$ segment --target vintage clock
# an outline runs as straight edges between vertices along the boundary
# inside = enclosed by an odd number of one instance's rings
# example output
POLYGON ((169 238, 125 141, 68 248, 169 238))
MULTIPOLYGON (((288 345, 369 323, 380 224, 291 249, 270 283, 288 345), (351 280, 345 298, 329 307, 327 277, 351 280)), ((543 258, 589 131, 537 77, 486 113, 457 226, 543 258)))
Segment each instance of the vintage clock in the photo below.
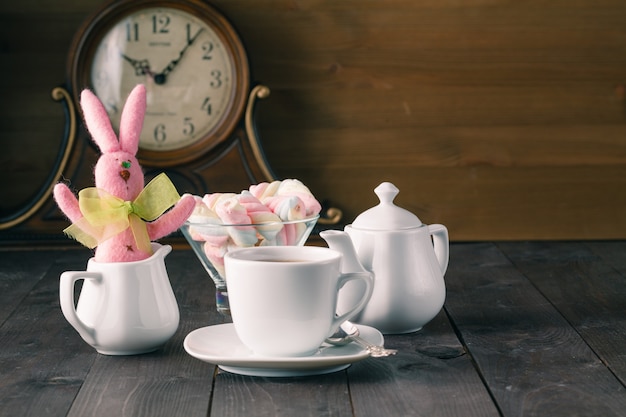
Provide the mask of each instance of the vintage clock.
POLYGON ((148 97, 148 107, 141 136, 139 157, 142 162, 154 166, 177 166, 199 157, 227 139, 243 115, 250 87, 250 77, 247 57, 243 44, 226 18, 215 9, 202 1, 132 0, 109 3, 87 23, 70 56, 69 66, 72 91, 75 101, 84 87, 92 88, 105 105, 114 127, 118 126, 122 106, 130 90, 140 82, 146 86, 148 97))
MULTIPOLYGON (((136 84, 145 84, 147 92, 147 109, 137 156, 145 169, 147 178, 165 171, 181 193, 186 192, 198 195, 211 192, 239 191, 254 183, 277 179, 264 156, 254 121, 257 100, 269 96, 269 87, 252 83, 247 54, 242 41, 228 19, 214 7, 202 0, 116 0, 103 5, 84 21, 72 41, 68 56, 66 85, 52 90, 53 99, 66 103, 67 129, 55 165, 34 202, 15 215, 0 221, 0 231, 10 229, 13 236, 28 235, 32 241, 34 231, 43 241, 53 236, 63 238, 61 231, 67 223, 50 197, 52 188, 58 180, 65 180, 76 190, 93 185, 92 168, 100 154, 82 126, 79 99, 81 90, 91 88, 104 104, 115 129, 119 126, 121 111, 128 95, 136 84)), ((330 207, 319 223, 333 224, 341 220, 341 211, 330 207)))

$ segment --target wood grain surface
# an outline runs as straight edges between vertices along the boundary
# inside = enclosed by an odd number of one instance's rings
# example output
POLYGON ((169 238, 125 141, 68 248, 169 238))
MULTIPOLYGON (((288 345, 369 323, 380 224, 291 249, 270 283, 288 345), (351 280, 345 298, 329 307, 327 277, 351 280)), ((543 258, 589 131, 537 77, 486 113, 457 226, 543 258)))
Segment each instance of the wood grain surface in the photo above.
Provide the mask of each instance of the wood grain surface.
MULTIPOLYGON (((414 212, 426 223, 446 223, 452 240, 574 239, 626 238, 626 52, 626 3, 620 0, 542 1, 469 0, 459 1, 421 0, 361 1, 301 0, 213 0, 237 28, 248 49, 253 80, 269 86, 272 94, 259 106, 258 125, 267 159, 280 178, 300 178, 321 199, 344 210, 344 224, 377 202, 371 190, 383 180, 393 181, 401 190, 397 203, 414 212)), ((65 82, 65 59, 70 40, 81 22, 102 3, 98 0, 24 1, 0 4, 0 142, 0 214, 12 213, 32 197, 51 168, 63 130, 65 117, 61 105, 49 99, 51 89, 65 82)))
POLYGON ((418 333, 385 336, 385 346, 399 350, 397 356, 364 359, 337 373, 306 377, 265 378, 229 374, 184 352, 183 338, 194 329, 225 322, 216 312, 213 285, 191 250, 174 250, 165 261, 181 314, 180 328, 164 347, 150 354, 117 357, 101 355, 84 342, 64 318, 58 303, 58 280, 62 271, 83 269, 90 255, 88 250, 24 251, 0 251, 0 300, 5 307, 0 312, 0 416, 220 416, 427 416, 433 417, 474 416, 513 417, 524 416, 623 416, 626 408, 626 392, 624 292, 626 241, 614 242, 542 242, 454 243, 450 249, 450 265, 445 277, 447 293, 444 309, 418 333))
POLYGON ((624 316, 623 308, 617 309, 612 300, 624 300, 623 290, 616 294, 603 292, 602 287, 622 286, 623 274, 598 277, 600 288, 590 285, 586 275, 579 274, 581 267, 594 269, 586 248, 564 244, 542 245, 517 243, 502 247, 465 245, 455 246, 452 255, 455 260, 451 274, 454 278, 463 274, 463 280, 449 279, 446 307, 469 349, 503 415, 511 416, 534 415, 622 415, 626 402, 623 382, 623 350, 626 339, 621 329, 624 316), (607 316, 605 327, 599 326, 600 341, 594 331, 586 331, 580 320, 602 323, 607 316))

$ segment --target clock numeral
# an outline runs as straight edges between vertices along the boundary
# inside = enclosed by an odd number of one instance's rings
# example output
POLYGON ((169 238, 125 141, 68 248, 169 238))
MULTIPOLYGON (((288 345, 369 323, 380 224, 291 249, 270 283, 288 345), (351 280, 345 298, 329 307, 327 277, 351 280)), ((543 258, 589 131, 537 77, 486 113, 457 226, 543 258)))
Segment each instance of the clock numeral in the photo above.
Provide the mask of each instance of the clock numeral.
POLYGON ((201 47, 203 52, 202 59, 205 60, 211 60, 212 58, 212 53, 214 48, 214 44, 213 43, 208 41, 209 42, 204 42, 201 47))
POLYGON ((212 114, 212 105, 210 102, 210 98, 208 97, 206 97, 201 106, 201 110, 205 111, 209 116, 212 114))
POLYGON ((117 103, 111 99, 110 99, 108 100, 107 100, 105 104, 104 104, 108 114, 110 115, 112 114, 116 114, 120 111, 119 110, 117 106, 117 103))
POLYGON ((165 125, 163 124, 158 124, 154 129, 153 133, 153 137, 156 143, 161 143, 165 142, 166 138, 165 125))
POLYGON ((93 78, 93 81, 96 88, 105 88, 110 82, 109 76, 108 76, 107 72, 103 71, 98 71, 93 78))
POLYGON ((183 134, 187 136, 192 136, 195 130, 195 127, 191 120, 191 117, 185 117, 184 120, 183 124, 184 124, 183 130, 183 134))
POLYGON ((191 24, 188 23, 186 26, 187 40, 187 44, 191 45, 203 30, 202 28, 199 29, 194 36, 191 36, 191 24))
POLYGON ((221 71, 217 70, 212 70, 210 73, 213 79, 210 83, 210 86, 214 88, 218 88, 222 86, 223 82, 222 81, 222 75, 221 71))
POLYGON ((127 42, 131 42, 135 41, 135 42, 139 40, 139 27, 138 23, 127 23, 126 26, 126 38, 127 42))
POLYGON ((153 15, 152 18, 153 27, 152 30, 154 34, 165 34, 169 33, 170 16, 165 15, 153 15))

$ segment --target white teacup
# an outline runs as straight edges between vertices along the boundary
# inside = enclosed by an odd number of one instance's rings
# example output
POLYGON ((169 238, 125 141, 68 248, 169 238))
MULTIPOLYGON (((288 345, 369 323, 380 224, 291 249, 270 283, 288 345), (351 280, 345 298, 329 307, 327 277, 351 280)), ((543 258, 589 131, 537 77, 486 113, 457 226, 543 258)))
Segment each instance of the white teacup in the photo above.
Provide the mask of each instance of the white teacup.
POLYGON ((363 272, 340 274, 342 255, 336 251, 321 247, 276 246, 272 247, 252 247, 229 252, 225 257, 225 272, 232 318, 236 332, 242 343, 256 354, 264 356, 283 357, 309 356, 315 353, 326 338, 335 332, 341 323, 357 315, 364 307, 372 294, 373 278, 370 273, 363 272), (362 297, 342 314, 336 315, 338 294, 344 283, 357 279, 365 283, 366 289, 362 297))

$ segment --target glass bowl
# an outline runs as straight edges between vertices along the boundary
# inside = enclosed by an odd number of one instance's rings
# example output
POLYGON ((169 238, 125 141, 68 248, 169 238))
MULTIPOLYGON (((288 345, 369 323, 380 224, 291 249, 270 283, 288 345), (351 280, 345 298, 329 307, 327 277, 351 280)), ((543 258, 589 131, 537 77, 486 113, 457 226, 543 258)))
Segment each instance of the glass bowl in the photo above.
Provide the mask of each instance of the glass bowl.
POLYGON ((224 274, 223 257, 228 251, 243 247, 258 246, 277 246, 281 245, 302 246, 306 242, 318 220, 320 215, 299 220, 250 224, 222 224, 186 221, 180 230, 214 283, 216 288, 216 304, 218 312, 225 316, 230 316, 226 278, 224 274))

